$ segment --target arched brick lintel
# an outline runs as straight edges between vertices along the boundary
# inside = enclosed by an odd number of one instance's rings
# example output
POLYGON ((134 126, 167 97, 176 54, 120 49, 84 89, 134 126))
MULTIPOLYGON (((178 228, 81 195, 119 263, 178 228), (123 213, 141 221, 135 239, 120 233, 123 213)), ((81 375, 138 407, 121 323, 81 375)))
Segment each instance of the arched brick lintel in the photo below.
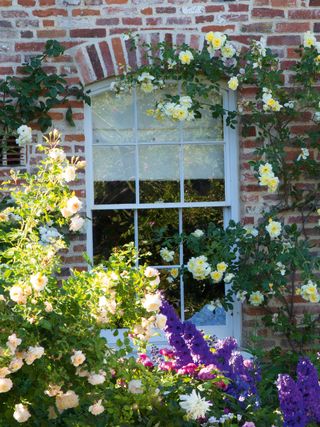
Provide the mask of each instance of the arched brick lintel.
MULTIPOLYGON (((125 41, 122 36, 117 35, 105 39, 87 43, 77 47, 73 55, 78 69, 80 79, 85 86, 95 82, 103 80, 109 77, 120 75, 123 71, 123 69, 129 66, 133 69, 148 64, 148 60, 145 56, 143 49, 139 46, 137 50, 130 50, 130 41, 125 41)), ((181 33, 164 31, 162 32, 152 32, 144 31, 139 34, 141 40, 147 43, 155 43, 165 41, 174 45, 180 45, 187 42, 192 48, 199 49, 204 45, 204 34, 185 32, 181 33)))

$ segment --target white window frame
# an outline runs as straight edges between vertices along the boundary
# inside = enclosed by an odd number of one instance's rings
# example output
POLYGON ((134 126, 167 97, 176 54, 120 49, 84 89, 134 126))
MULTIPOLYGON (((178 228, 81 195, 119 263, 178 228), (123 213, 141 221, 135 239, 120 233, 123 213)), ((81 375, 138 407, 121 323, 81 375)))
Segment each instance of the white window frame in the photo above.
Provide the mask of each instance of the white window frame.
MULTIPOLYGON (((226 125, 226 119, 224 119, 224 124, 223 141, 208 142, 225 146, 224 166, 225 178, 225 201, 201 202, 152 203, 152 209, 174 208, 179 209, 180 216, 183 208, 192 207, 219 207, 223 208, 224 225, 232 219, 236 222, 240 220, 240 202, 239 185, 240 181, 239 172, 239 156, 238 127, 232 128, 226 125)), ((94 205, 93 148, 92 108, 85 103, 84 118, 85 148, 85 156, 87 164, 86 171, 86 207, 88 220, 87 223, 87 252, 90 258, 93 259, 93 245, 92 210, 105 210, 126 209, 134 210, 136 216, 139 209, 151 208, 150 204, 137 203, 116 205, 110 204, 104 204, 94 205)), ((226 325, 210 326, 201 326, 201 329, 207 334, 214 334, 219 338, 223 338, 227 336, 233 336, 240 345, 242 332, 242 318, 241 303, 235 300, 233 310, 226 311, 226 325)), ((223 102, 224 108, 232 111, 237 109, 236 93, 230 90, 222 84, 223 102)), ((110 89, 110 80, 93 84, 88 87, 92 96, 98 95, 110 89)), ((119 335, 114 337, 112 331, 106 330, 103 334, 111 344, 123 336, 124 330, 119 330, 119 335)), ((152 338, 151 342, 158 345, 163 345, 165 338, 161 332, 158 337, 152 338)), ((139 176, 136 176, 136 191, 139 195, 139 176)), ((137 239, 138 233, 135 229, 135 245, 138 245, 137 239)), ((180 268, 180 265, 169 265, 170 269, 175 267, 180 268)), ((180 176, 180 186, 184 178, 180 176)), ((137 222, 135 217, 135 228, 137 228, 137 222)), ((183 313, 183 302, 180 309, 183 313)), ((167 143, 157 143, 156 144, 162 145, 167 143)), ((181 224, 180 217, 178 222, 181 224)), ((182 290, 183 297, 183 286, 181 286, 182 290)), ((195 145, 198 141, 193 142, 195 145)))

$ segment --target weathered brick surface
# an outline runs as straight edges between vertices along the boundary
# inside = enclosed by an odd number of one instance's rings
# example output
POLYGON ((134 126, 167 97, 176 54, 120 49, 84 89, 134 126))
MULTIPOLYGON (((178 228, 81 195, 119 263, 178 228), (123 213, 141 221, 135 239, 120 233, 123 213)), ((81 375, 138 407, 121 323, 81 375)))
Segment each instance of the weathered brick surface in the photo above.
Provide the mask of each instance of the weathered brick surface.
MULTIPOLYGON (((244 47, 253 39, 259 39, 262 35, 267 36, 268 43, 281 58, 283 68, 289 66, 297 57, 295 49, 301 41, 301 34, 309 29, 320 33, 320 0, 241 0, 231 1, 211 0, 6 0, 0 0, 0 76, 18 73, 20 64, 32 55, 41 52, 46 38, 55 38, 62 42, 68 50, 64 56, 51 63, 58 71, 66 73, 70 85, 81 81, 86 85, 121 73, 123 65, 136 66, 147 61, 142 52, 131 52, 129 45, 122 40, 121 32, 138 31, 146 42, 165 40, 171 43, 189 42, 195 48, 202 48, 204 35, 207 31, 220 31, 228 33, 233 40, 244 47)), ((240 160, 241 217, 244 223, 255 223, 259 210, 276 202, 275 196, 263 194, 248 164, 256 145, 254 127, 247 138, 240 138, 240 160)), ((63 131, 65 148, 69 156, 76 155, 85 156, 84 116, 82 103, 73 102, 76 128, 65 125, 63 118, 65 106, 55 109, 52 113, 56 127, 63 131)), ((66 259, 72 267, 83 268, 81 254, 85 249, 85 236, 77 236, 72 239, 71 249, 66 259)), ((245 306, 243 313, 244 336, 248 336, 262 314, 251 307, 245 306)), ((319 246, 320 235, 313 232, 318 217, 310 217, 305 230, 319 246)), ((85 177, 83 173, 73 187, 79 196, 85 196, 85 177)), ((239 101, 255 96, 252 88, 244 88, 239 95, 239 101)), ((292 130, 296 132, 304 132, 306 117, 301 117, 301 121, 296 123, 292 130)), ((272 344, 276 338, 271 336, 267 330, 260 328, 260 334, 265 337, 267 344, 272 344)), ((32 146, 28 154, 29 164, 35 164, 39 161, 32 146)), ((7 168, 0 168, 0 180, 9 173, 7 168)), ((297 222, 297 217, 288 215, 287 222, 297 222)), ((309 305, 301 304, 300 310, 309 310, 309 305)), ((313 182, 304 182, 304 188, 312 186, 313 182)), ((291 150, 290 158, 294 159, 297 153, 291 150)))

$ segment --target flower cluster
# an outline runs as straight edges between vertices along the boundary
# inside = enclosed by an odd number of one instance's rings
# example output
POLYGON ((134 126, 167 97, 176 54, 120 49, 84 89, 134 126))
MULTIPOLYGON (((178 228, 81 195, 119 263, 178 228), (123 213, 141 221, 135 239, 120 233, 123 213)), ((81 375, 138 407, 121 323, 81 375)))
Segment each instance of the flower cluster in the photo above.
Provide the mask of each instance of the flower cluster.
POLYGON ((273 193, 277 191, 279 184, 279 178, 275 176, 272 166, 270 163, 264 163, 259 166, 259 184, 262 186, 267 186, 269 192, 273 193))
POLYGON ((273 95, 272 94, 272 90, 264 87, 263 90, 262 100, 263 102, 263 110, 266 111, 272 111, 276 112, 280 111, 283 107, 279 102, 278 100, 274 99, 273 95))
POLYGON ((147 114, 161 120, 161 119, 168 118, 174 121, 191 121, 195 119, 194 112, 192 109, 192 101, 191 97, 187 96, 181 96, 178 102, 159 102, 156 109, 148 109, 147 114))
POLYGON ((280 222, 269 219, 269 223, 268 224, 265 228, 268 233, 269 234, 271 239, 274 239, 279 237, 281 233, 282 229, 282 225, 280 222))
POLYGON ((234 65, 235 63, 234 58, 237 53, 235 46, 229 42, 226 35, 220 32, 215 32, 209 31, 205 36, 206 42, 207 40, 208 45, 207 49, 211 57, 216 57, 220 58, 229 65, 234 65))
POLYGON ((23 146, 31 143, 32 141, 32 129, 24 124, 17 129, 18 137, 16 140, 16 142, 19 146, 23 146))
POLYGON ((202 255, 198 257, 193 257, 188 261, 187 268, 189 272, 193 275, 194 279, 199 280, 203 280, 209 276, 211 272, 211 268, 208 262, 207 261, 207 257, 202 255))
POLYGON ((320 422, 320 388, 317 371, 308 358, 301 358, 297 366, 297 381, 294 381, 289 375, 285 374, 279 375, 277 382, 278 394, 280 403, 280 407, 284 418, 284 427, 304 427, 313 422, 320 422))
POLYGON ((309 280, 306 285, 302 285, 298 293, 299 294, 307 301, 313 303, 318 303, 320 300, 320 294, 316 283, 315 283, 311 280, 309 280))

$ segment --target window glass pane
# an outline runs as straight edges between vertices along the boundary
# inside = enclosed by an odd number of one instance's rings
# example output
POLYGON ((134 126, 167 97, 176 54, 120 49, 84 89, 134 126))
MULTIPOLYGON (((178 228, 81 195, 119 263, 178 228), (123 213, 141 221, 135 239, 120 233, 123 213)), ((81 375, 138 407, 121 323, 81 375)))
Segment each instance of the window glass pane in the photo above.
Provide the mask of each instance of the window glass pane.
POLYGON ((160 251, 165 245, 165 240, 173 236, 178 234, 179 226, 178 209, 144 209, 138 211, 138 219, 139 249, 142 252, 151 252, 151 256, 147 259, 150 265, 179 264, 179 249, 178 244, 170 249, 174 251, 173 259, 167 263, 160 257, 160 251))
POLYGON ((139 148, 139 164, 140 198, 140 203, 165 202, 177 202, 180 200, 179 161, 179 146, 173 145, 141 145, 139 148))
MULTIPOLYGON (((200 110, 202 118, 192 121, 183 123, 183 141, 218 141, 223 140, 223 120, 221 117, 217 118, 213 118, 210 111, 206 110, 200 110)), ((210 96, 210 102, 212 105, 214 103, 219 104, 223 103, 222 96, 216 94, 210 96)), ((202 102, 207 103, 209 102, 207 99, 202 99, 202 102)))
MULTIPOLYGON (((214 312, 207 307, 211 301, 223 296, 225 290, 223 281, 214 284, 208 279, 201 281, 195 280, 190 272, 186 271, 184 275, 185 315, 185 319, 191 319, 196 325, 224 325, 226 321, 225 311, 222 309, 218 309, 214 312)), ((223 227, 223 208, 191 208, 183 210, 183 229, 185 233, 189 234, 196 229, 201 229, 205 231, 210 223, 223 227)), ((186 266, 190 258, 199 254, 191 251, 185 244, 183 249, 184 255, 184 263, 186 266)))
POLYGON ((93 164, 94 186, 94 199, 96 204, 125 203, 135 203, 135 146, 129 146, 109 147, 103 146, 93 146, 93 164))
POLYGON ((163 292, 165 298, 169 303, 173 305, 179 315, 180 315, 181 307, 180 279, 181 269, 174 267, 167 269, 160 269, 160 273, 161 281, 159 287, 163 292))
POLYGON ((172 142, 176 142, 180 140, 180 126, 178 122, 173 122, 172 120, 166 119, 160 121, 147 115, 146 111, 154 108, 157 101, 163 100, 164 96, 166 93, 174 95, 178 94, 177 85, 166 85, 165 89, 156 91, 150 94, 142 92, 140 89, 137 89, 137 105, 138 127, 138 142, 163 142, 167 141, 172 142))
POLYGON ((122 144, 134 141, 133 132, 134 127, 133 104, 133 97, 131 93, 125 93, 117 96, 113 91, 109 90, 92 97, 92 107, 93 141, 94 144, 122 144))
POLYGON ((118 247, 124 244, 134 241, 134 212, 131 210, 111 210, 109 211, 93 211, 92 224, 93 222, 93 248, 94 262, 97 263, 100 261, 109 257, 113 248, 118 247))
POLYGON ((224 188, 224 145, 216 145, 188 144, 184 146, 184 175, 185 201, 222 201, 225 199, 224 188))

